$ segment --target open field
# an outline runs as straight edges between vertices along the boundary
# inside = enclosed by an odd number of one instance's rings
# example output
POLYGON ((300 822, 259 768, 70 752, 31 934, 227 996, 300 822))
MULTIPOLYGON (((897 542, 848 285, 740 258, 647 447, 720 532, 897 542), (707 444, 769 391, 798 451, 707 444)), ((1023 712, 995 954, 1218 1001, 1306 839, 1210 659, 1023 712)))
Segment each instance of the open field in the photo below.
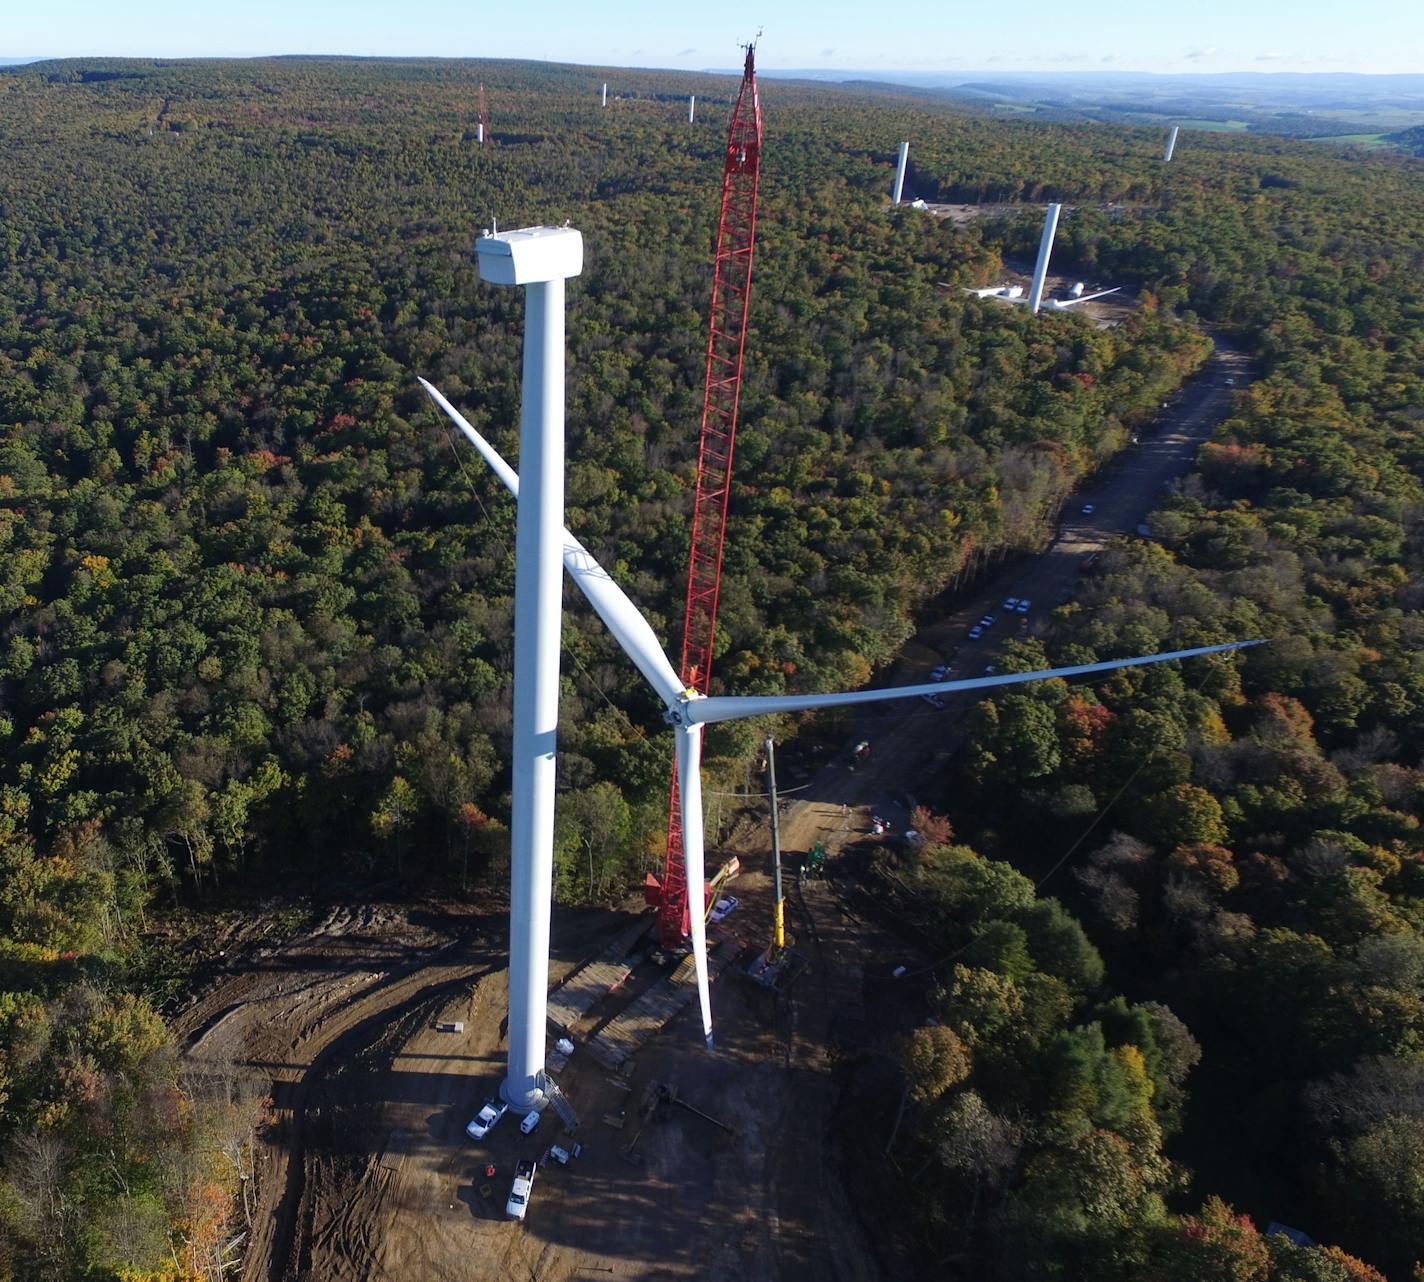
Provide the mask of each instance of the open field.
POLYGON ((1390 149, 1394 145, 1387 141, 1383 133, 1361 133, 1357 134, 1346 134, 1315 138, 1309 140, 1313 142, 1328 144, 1351 145, 1377 149, 1390 149))
POLYGON ((1225 120, 1198 118, 1187 118, 1170 121, 1183 129, 1216 132, 1232 132, 1245 131, 1248 127, 1248 121, 1237 119, 1229 119, 1225 120))

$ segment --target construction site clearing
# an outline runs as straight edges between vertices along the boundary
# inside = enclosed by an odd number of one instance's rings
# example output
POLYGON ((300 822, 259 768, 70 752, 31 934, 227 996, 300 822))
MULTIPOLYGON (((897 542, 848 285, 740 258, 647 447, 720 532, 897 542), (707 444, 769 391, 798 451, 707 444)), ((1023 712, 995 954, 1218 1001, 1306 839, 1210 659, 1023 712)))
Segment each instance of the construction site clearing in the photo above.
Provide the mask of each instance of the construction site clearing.
MULTIPOLYGON (((273 1109, 256 1175, 256 1199, 241 1277, 248 1279, 571 1278, 600 1272, 627 1278, 879 1278, 885 1275, 852 1211, 831 1142, 837 1048, 880 1041, 916 1018, 907 998, 866 1002, 866 984, 883 984, 904 948, 846 910, 826 881, 789 879, 788 922, 803 978, 773 994, 744 975, 766 953, 772 878, 751 870, 736 880, 737 912, 708 928, 718 1025, 716 1052, 706 1053, 695 1016, 695 984, 688 959, 659 959, 647 910, 561 910, 556 913, 550 996, 550 1071, 544 1116, 527 1136, 511 1113, 474 1142, 464 1128, 502 1079, 507 990, 505 906, 492 897, 464 911, 422 902, 340 907, 285 944, 225 939, 223 970, 172 1019, 189 1065, 200 1072, 255 1075, 271 1081, 273 1109), (506 1213, 520 1162, 536 1163, 522 1220, 506 1213)), ((870 832, 869 814, 802 802, 785 823, 788 851, 807 851, 819 839, 830 853, 870 832)), ((744 863, 766 866, 764 835, 750 819, 741 829, 744 863)))

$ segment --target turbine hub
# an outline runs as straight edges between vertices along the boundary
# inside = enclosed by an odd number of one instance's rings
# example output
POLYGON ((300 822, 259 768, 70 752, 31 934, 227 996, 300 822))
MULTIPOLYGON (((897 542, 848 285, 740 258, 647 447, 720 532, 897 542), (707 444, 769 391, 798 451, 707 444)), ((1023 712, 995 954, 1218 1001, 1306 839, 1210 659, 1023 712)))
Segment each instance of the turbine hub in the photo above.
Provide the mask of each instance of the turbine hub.
POLYGON ((670 702, 664 709, 664 719, 670 724, 680 726, 686 724, 688 720, 683 711, 693 700, 707 697, 689 685, 674 702, 670 702))

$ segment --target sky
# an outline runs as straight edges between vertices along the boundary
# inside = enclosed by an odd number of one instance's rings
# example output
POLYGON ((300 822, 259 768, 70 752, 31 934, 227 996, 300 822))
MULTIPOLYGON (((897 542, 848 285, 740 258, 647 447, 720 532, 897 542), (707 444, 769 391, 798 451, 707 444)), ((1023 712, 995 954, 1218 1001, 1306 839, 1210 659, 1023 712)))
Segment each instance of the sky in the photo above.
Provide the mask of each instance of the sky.
POLYGON ((981 70, 1203 72, 1248 71, 1418 72, 1424 69, 1424 2, 1414 0, 1201 0, 1178 6, 1155 0, 1019 0, 1011 5, 943 0, 782 0, 682 6, 662 0, 540 0, 532 4, 490 4, 476 0, 56 0, 0 0, 0 57, 127 56, 249 56, 308 53, 395 56, 507 57, 600 65, 732 70, 741 63, 736 45, 763 29, 757 62, 764 70, 813 68, 928 72, 981 70))

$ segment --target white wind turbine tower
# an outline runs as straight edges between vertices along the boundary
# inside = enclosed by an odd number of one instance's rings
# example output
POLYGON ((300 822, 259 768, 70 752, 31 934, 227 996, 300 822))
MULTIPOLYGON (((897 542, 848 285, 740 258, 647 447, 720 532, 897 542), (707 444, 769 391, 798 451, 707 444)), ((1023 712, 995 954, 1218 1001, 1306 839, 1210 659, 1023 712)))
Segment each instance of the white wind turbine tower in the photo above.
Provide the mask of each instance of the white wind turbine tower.
MULTIPOLYGON (((554 546, 563 565, 634 665, 658 694, 674 734, 688 889, 704 887, 704 831, 700 771, 703 726, 721 721, 1019 684, 1054 677, 1064 678, 1233 650, 1260 642, 1235 642, 1035 672, 842 693, 776 696, 703 696, 683 684, 646 618, 585 547, 562 526, 562 477, 552 478, 553 467, 562 467, 563 279, 581 270, 581 237, 571 229, 532 228, 477 240, 481 275, 492 282, 529 285, 520 455, 527 486, 497 452, 428 381, 419 380, 438 406, 472 443, 518 501, 516 548, 515 750, 511 829, 511 921, 509 1071, 501 1092, 514 1108, 535 1106, 542 1089, 546 1029, 549 917, 551 909, 554 759, 560 602, 554 546), (521 612, 521 586, 538 581, 540 612, 521 612), (550 316, 557 299, 558 321, 550 316)), ((692 911, 688 916, 704 1036, 711 1049, 712 1025, 703 912, 692 911)))
POLYGON ((1059 312, 1119 292, 1121 287, 1113 287, 1090 294, 1084 294, 1082 282, 1075 285, 1066 299, 1043 299, 1046 278, 1061 211, 1061 203, 1050 203, 1047 207, 1044 225, 1029 292, 1025 299, 1022 286, 1014 285, 980 288, 968 288, 964 291, 981 299, 988 298, 1018 304, 1026 304, 1034 315, 1043 307, 1059 312))

